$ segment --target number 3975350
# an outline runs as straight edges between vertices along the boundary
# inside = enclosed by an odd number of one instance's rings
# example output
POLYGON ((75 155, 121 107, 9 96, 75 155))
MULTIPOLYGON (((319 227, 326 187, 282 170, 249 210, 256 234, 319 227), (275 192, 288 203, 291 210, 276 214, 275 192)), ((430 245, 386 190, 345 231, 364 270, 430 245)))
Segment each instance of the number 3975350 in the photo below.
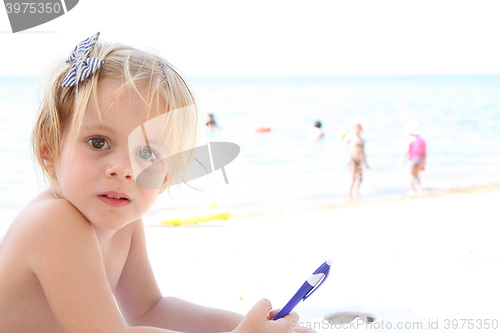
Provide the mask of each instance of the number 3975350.
POLYGON ((8 14, 14 13, 17 14, 37 14, 35 13, 44 14, 59 13, 63 11, 61 4, 57 2, 53 3, 28 3, 30 2, 22 3, 12 3, 6 2, 5 5, 8 14))

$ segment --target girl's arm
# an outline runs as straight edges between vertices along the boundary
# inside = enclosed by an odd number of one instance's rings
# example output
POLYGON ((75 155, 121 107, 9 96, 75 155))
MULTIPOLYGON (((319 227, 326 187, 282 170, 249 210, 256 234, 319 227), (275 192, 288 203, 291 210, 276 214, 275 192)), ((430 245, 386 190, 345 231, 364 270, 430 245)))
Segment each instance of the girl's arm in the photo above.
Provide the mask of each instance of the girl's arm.
POLYGON ((268 317, 271 306, 270 301, 264 300, 257 303, 245 317, 233 312, 206 307, 175 298, 162 296, 153 274, 147 254, 143 222, 135 224, 128 258, 115 292, 115 296, 122 312, 131 325, 142 325, 159 327, 186 332, 206 333, 211 332, 254 333, 314 333, 314 331, 306 328, 295 328, 292 323, 297 323, 298 319, 297 314, 293 313, 277 321, 270 321, 268 317))
POLYGON ((227 332, 235 329, 243 317, 237 313, 202 306, 172 297, 163 297, 154 276, 147 253, 147 249, 143 224, 140 220, 135 224, 128 257, 121 276, 115 291, 115 297, 126 320, 132 325, 144 325, 172 329, 187 332, 227 332))
POLYGON ((184 332, 197 332, 201 333, 222 332, 229 332, 234 330, 242 320, 243 316, 232 312, 198 305, 177 298, 169 297, 162 297, 151 310, 146 313, 137 324, 175 329, 184 332))

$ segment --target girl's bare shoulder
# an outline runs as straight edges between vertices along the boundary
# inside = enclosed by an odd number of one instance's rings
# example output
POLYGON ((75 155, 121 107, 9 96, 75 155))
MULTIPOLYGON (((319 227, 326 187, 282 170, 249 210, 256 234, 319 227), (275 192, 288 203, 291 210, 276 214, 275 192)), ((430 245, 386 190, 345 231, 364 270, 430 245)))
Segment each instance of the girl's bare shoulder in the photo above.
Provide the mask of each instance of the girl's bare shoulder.
POLYGON ((38 243, 37 240, 52 237, 57 234, 68 234, 90 228, 91 226, 89 222, 70 202, 65 199, 57 198, 47 192, 43 192, 24 207, 12 222, 10 227, 5 236, 6 240, 10 238, 22 238, 24 243, 31 244, 32 247, 38 243))
POLYGON ((22 274, 34 271, 35 264, 39 264, 44 262, 55 254, 63 255, 70 248, 67 243, 77 241, 83 245, 95 244, 95 234, 91 225, 88 221, 71 203, 64 199, 52 198, 40 195, 23 208, 13 221, 4 236, 0 245, 0 257, 9 258, 0 263, 1 269, 22 274))

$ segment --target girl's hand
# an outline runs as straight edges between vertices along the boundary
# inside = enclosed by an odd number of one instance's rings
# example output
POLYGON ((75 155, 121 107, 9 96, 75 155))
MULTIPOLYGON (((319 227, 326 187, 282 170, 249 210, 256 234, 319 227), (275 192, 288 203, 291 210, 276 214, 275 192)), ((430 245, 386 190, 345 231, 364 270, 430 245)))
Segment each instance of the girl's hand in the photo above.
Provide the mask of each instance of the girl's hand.
POLYGON ((275 321, 270 320, 277 314, 278 310, 271 311, 272 307, 268 299, 262 299, 254 305, 238 326, 232 333, 315 333, 315 331, 305 328, 298 328, 299 318, 297 314, 293 312, 282 318, 275 321))
MULTIPOLYGON (((293 333, 317 333, 317 332, 309 328, 301 327, 299 327, 300 324, 298 319, 298 315, 297 315, 297 319, 293 318, 289 320, 290 324, 293 333)), ((270 321, 276 315, 277 315, 280 310, 281 309, 274 309, 268 313, 267 317, 270 321)), ((289 315, 296 315, 296 314, 297 313, 293 312, 289 315)), ((281 319, 288 318, 288 316, 283 318, 281 319)))

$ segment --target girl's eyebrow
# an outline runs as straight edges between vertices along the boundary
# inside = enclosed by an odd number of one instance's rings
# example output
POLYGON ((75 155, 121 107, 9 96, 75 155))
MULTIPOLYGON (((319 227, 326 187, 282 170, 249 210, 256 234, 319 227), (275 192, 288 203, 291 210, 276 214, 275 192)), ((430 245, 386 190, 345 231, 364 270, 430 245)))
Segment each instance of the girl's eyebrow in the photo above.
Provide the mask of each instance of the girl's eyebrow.
POLYGON ((102 130, 108 132, 114 132, 114 130, 112 127, 108 126, 107 125, 100 122, 96 122, 94 123, 90 123, 82 124, 81 129, 85 131, 100 130, 102 130))

